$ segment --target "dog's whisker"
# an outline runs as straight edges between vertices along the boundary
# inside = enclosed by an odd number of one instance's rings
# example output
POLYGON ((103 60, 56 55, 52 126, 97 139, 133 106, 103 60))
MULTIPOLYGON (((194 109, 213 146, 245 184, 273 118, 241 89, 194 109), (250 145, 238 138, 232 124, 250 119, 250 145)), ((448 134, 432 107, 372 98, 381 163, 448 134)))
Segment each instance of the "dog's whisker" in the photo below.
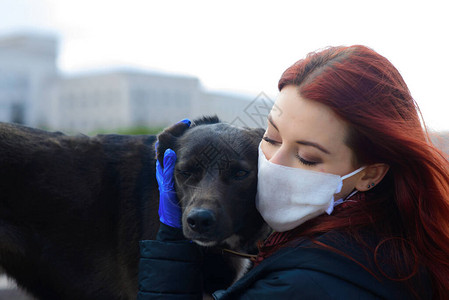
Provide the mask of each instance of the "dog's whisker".
POLYGON ((203 188, 199 187, 198 187, 192 184, 185 183, 184 185, 187 187, 188 187, 194 190, 199 190, 203 188))

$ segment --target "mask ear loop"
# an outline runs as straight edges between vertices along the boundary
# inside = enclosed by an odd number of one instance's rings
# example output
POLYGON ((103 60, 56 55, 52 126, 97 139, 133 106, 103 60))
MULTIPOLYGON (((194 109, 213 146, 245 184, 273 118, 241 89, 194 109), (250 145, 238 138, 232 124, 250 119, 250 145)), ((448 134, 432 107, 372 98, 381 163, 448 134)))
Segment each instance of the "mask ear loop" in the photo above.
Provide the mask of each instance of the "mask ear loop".
MULTIPOLYGON (((366 166, 362 166, 356 170, 344 176, 342 176, 342 180, 343 180, 352 176, 358 173, 366 168, 366 166)), ((349 199, 358 192, 360 192, 356 189, 353 190, 348 196, 343 199, 342 199, 341 203, 348 201, 354 201, 352 200, 347 200, 349 199)))
MULTIPOLYGON (((358 192, 357 188, 356 190, 355 188, 350 194, 343 199, 334 200, 332 204, 326 209, 326 213, 329 215, 330 215, 335 207, 347 201, 354 201, 352 200, 347 200, 350 198, 358 192)), ((340 187, 338 190, 340 192, 343 184, 343 180, 348 178, 358 173, 367 167, 365 166, 363 166, 350 173, 341 177, 341 182, 340 187)))
POLYGON ((350 198, 358 192, 360 192, 356 189, 354 189, 354 191, 349 194, 343 201, 342 199, 342 203, 348 201, 355 201, 353 200, 349 200, 350 198))
POLYGON ((350 193, 347 197, 339 199, 333 202, 326 211, 326 213, 328 213, 330 215, 335 207, 345 202, 355 202, 355 200, 349 200, 350 198, 358 192, 360 192, 356 189, 354 189, 354 191, 350 193))
POLYGON ((341 177, 342 180, 344 180, 348 178, 353 176, 354 175, 358 173, 366 168, 366 166, 363 166, 350 173, 341 177))

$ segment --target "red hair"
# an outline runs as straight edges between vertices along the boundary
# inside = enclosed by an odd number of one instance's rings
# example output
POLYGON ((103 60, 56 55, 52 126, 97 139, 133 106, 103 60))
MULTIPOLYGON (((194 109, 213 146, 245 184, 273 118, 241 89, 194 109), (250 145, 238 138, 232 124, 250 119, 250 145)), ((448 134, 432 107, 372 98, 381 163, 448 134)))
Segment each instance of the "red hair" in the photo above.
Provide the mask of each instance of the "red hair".
POLYGON ((378 186, 365 193, 366 200, 352 206, 337 210, 331 216, 323 215, 308 222, 298 228, 303 235, 311 235, 336 229, 348 231, 358 240, 357 229, 368 228, 378 235, 380 241, 373 251, 374 259, 381 270, 376 258, 383 248, 393 254, 389 258, 397 266, 407 266, 411 273, 398 279, 406 281, 418 271, 417 265, 424 266, 431 275, 436 299, 447 299, 449 292, 449 164, 444 154, 431 143, 424 125, 421 125, 419 108, 413 99, 400 73, 388 60, 374 51, 364 46, 353 46, 349 47, 334 47, 310 54, 290 67, 283 73, 278 86, 280 91, 286 85, 297 85, 299 94, 306 99, 317 101, 328 106, 350 126, 346 142, 355 154, 355 165, 367 165, 373 163, 387 163, 390 167, 388 173, 378 186))

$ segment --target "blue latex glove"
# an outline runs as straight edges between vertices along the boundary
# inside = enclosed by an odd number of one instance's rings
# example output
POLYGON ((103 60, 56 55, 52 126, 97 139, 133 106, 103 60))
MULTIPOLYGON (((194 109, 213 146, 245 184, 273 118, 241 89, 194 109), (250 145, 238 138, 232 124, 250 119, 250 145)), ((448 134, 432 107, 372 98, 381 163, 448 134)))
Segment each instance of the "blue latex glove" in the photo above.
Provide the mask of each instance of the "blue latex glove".
POLYGON ((174 186, 174 178, 173 176, 176 159, 176 153, 171 149, 167 149, 164 154, 164 158, 163 162, 164 168, 162 168, 158 160, 156 162, 156 177, 159 187, 160 200, 159 205, 159 214, 161 222, 169 226, 177 228, 181 228, 181 210, 174 186))
MULTIPOLYGON (((158 183, 160 196, 159 211, 160 221, 169 226, 177 228, 181 228, 182 224, 181 220, 182 214, 181 208, 176 194, 173 174, 176 161, 176 153, 171 149, 166 149, 164 155, 163 164, 164 168, 161 167, 159 161, 156 159, 156 178, 158 183)), ((190 119, 184 119, 180 121, 190 126, 190 119)), ((155 146, 157 152, 158 141, 155 146)))

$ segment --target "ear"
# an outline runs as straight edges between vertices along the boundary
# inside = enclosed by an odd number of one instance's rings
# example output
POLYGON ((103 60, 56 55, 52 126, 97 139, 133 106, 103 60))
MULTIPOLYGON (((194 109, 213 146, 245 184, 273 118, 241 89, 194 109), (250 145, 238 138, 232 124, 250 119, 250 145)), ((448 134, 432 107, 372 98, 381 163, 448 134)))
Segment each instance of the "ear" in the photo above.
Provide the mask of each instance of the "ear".
POLYGON ((166 129, 161 133, 157 137, 158 143, 156 151, 157 158, 163 169, 163 162, 165 150, 169 148, 176 152, 175 145, 176 147, 176 140, 185 133, 185 132, 189 127, 188 125, 182 122, 179 122, 166 129))
POLYGON ((368 166, 363 170, 363 174, 358 180, 355 186, 356 189, 360 191, 367 191, 378 185, 387 173, 389 169, 389 165, 382 163, 377 163, 368 166))

